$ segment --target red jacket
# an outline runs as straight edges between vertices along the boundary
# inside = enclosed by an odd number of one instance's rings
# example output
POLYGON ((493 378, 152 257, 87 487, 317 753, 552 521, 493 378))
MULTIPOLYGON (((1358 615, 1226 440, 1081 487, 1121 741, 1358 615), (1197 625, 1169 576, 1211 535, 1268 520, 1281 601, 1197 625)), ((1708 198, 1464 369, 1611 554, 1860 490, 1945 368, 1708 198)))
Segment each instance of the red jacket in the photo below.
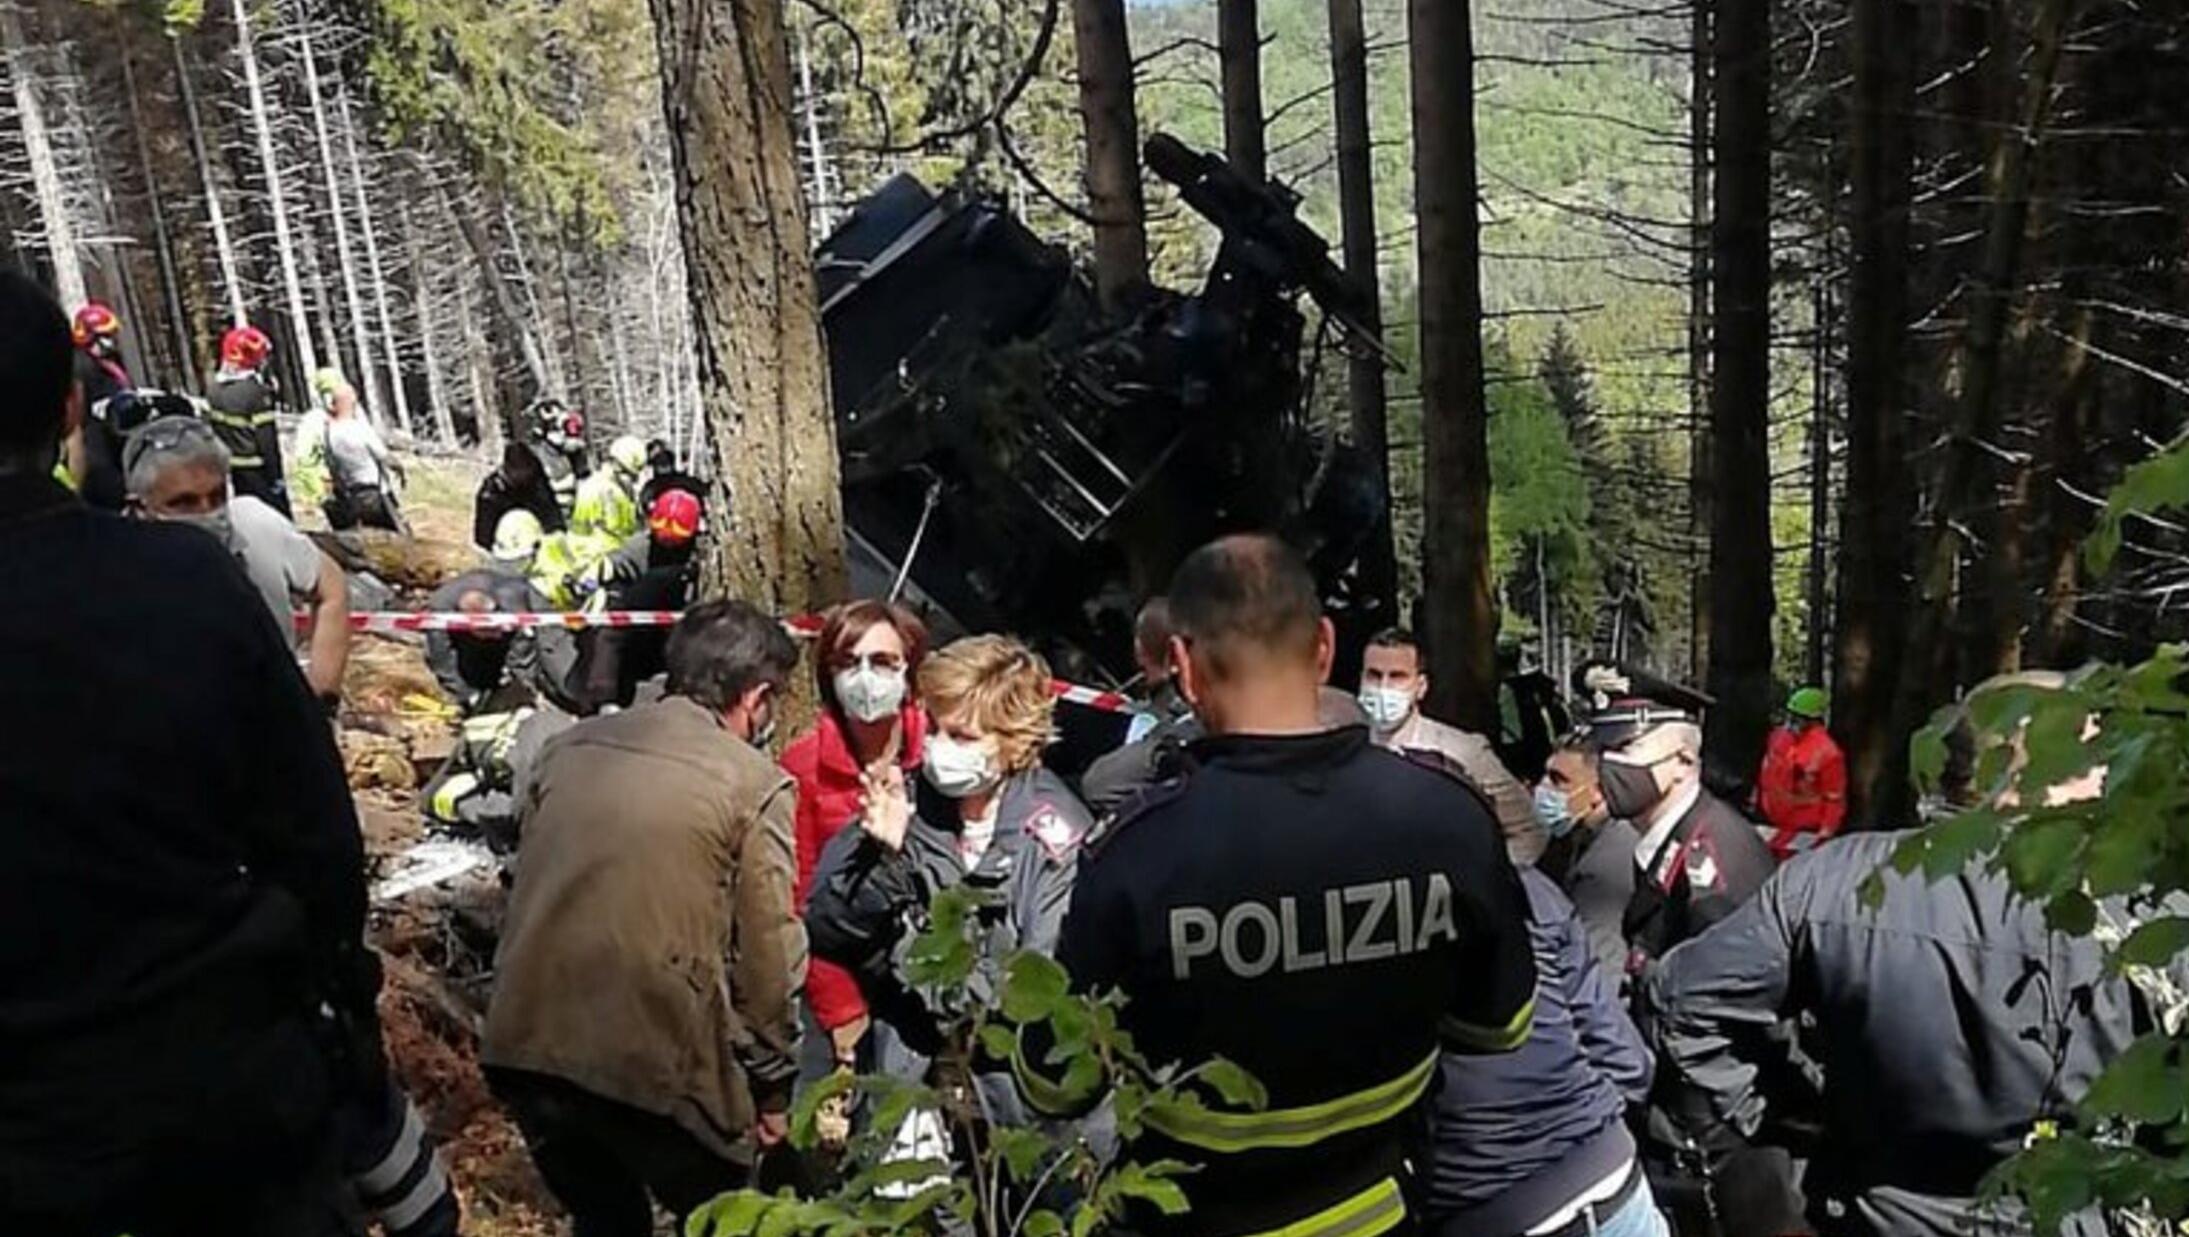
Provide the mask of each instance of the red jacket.
MULTIPOLYGON (((786 751, 781 764, 797 785, 795 828, 797 871, 795 906, 803 914, 819 858, 828 840, 858 816, 861 796, 860 767, 850 750, 842 722, 833 712, 824 711, 815 729, 796 739, 786 751)), ((868 1012, 853 974, 816 956, 809 960, 805 997, 819 1025, 827 1031, 851 1023, 868 1012)), ((909 703, 899 714, 905 739, 899 761, 910 779, 918 776, 927 722, 923 712, 909 703)))
POLYGON ((1847 773, 1845 756, 1823 726, 1813 726, 1798 734, 1784 727, 1772 731, 1758 782, 1758 804, 1764 816, 1777 833, 1771 840, 1772 850, 1782 858, 1835 835, 1845 822, 1847 773))

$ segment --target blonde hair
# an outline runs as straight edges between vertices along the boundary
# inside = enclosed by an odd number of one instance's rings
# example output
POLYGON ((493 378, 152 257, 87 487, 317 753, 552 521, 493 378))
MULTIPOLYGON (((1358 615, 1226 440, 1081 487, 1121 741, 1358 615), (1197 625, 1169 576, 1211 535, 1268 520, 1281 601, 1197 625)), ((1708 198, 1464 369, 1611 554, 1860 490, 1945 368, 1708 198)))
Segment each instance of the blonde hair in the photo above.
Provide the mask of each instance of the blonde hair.
POLYGON ((917 671, 919 693, 929 712, 939 717, 961 715, 983 733, 996 737, 1000 765, 1006 773, 1017 773, 1036 766, 1043 748, 1054 739, 1055 699, 1051 689, 1051 672, 1045 660, 1018 640, 996 634, 963 638, 925 657, 917 671))

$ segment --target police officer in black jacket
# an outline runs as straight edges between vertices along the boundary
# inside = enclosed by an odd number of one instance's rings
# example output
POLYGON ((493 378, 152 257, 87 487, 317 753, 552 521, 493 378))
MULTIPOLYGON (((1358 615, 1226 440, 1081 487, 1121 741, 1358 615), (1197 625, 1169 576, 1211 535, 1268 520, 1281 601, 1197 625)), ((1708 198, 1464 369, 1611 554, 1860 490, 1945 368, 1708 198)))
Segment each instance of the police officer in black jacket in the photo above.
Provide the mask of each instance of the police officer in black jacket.
MULTIPOLYGON (((1787 864, 1746 907, 1668 958, 1646 988, 1645 1021, 1661 1056, 1666 1097, 1688 1133, 1719 1158, 1772 1139, 1771 1118, 1790 1097, 1772 1088, 1770 1027, 1787 1017, 1811 1017, 1822 1074, 1822 1127, 1804 1183, 1810 1217, 1822 1233, 1901 1237, 2029 1233, 2027 1218, 1983 1198, 1982 1179, 2016 1150, 2039 1122, 2067 1119, 2098 1073, 2189 991, 2189 971, 2179 959, 2135 982, 2113 972, 2100 941, 2050 931, 2041 905, 2017 898, 2005 878, 1977 862, 1938 882, 1893 872, 1890 860, 1904 833, 1847 836, 1787 864), (1875 875, 1884 881, 1883 901, 1866 907, 1860 890, 1875 875)), ((2134 921, 2115 903, 2100 911, 2119 930, 2134 921)), ((2107 1232, 2091 1215, 2070 1221, 2072 1233, 2107 1232)), ((2179 897, 2145 915, 2184 911, 2179 897)), ((1780 1207, 1795 1214, 1801 1199, 1790 1192, 1780 1207)))
POLYGON ((344 1189, 330 1122, 333 1098, 383 1066, 372 1006, 378 978, 362 948, 365 902, 360 834, 331 734, 266 607, 220 544, 199 530, 96 513, 49 477, 57 444, 82 407, 72 387, 68 326, 45 292, 18 275, 0 273, 0 588, 17 600, 0 618, 0 1061, 0 1233, 64 1237, 316 1236, 345 1230, 333 1204, 344 1189))
MULTIPOLYGON (((1143 1230, 1228 1236, 1369 1237, 1418 1227, 1408 1191, 1408 1132, 1444 1049, 1507 1052, 1528 1038, 1536 988, 1524 895, 1489 810, 1456 778, 1375 748, 1365 727, 1321 728, 1317 692, 1335 642, 1309 572, 1295 552, 1270 537, 1224 539, 1189 556, 1168 590, 1178 630, 1171 643, 1180 686, 1209 733, 1190 748, 1191 774, 1132 802, 1085 853, 1057 954, 1081 989, 1124 991, 1120 1020, 1150 1060, 1199 1063, 1219 1054, 1242 1065, 1267 1087, 1268 1107, 1149 1117, 1146 1140, 1126 1153, 1141 1163, 1168 1156, 1204 1165, 1184 1183, 1193 1210, 1181 1220, 1145 1217, 1143 1230)), ((1031 1102, 1051 1109, 1062 1095, 1034 1051, 1013 1060, 1031 1102)))
POLYGON ((1776 865, 1753 823, 1705 789, 1701 782, 1702 712, 1711 703, 1705 695, 1627 668, 1595 662, 1582 668, 1577 677, 1595 707, 1587 723, 1589 742, 1600 752, 1599 775, 1604 802, 1611 816, 1629 821, 1641 837, 1634 853, 1638 878, 1623 924, 1630 947, 1628 971, 1638 977, 1671 949, 1729 915, 1752 896, 1776 865))

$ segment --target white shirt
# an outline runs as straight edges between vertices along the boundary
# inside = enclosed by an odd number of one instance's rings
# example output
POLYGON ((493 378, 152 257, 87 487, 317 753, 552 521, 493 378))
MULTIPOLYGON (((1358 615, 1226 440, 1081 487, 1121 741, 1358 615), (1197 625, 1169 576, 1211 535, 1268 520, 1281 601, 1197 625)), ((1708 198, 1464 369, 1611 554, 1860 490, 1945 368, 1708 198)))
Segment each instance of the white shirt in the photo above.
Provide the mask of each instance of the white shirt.
POLYGON ((988 810, 981 818, 962 821, 957 841, 958 856, 969 873, 978 863, 992 845, 1000 808, 1000 795, 992 799, 988 810))
POLYGON ((349 487, 380 488, 384 480, 384 467, 389 459, 388 449, 378 433, 360 412, 343 418, 328 420, 325 436, 329 471, 336 485, 349 487))
POLYGON ((1642 836, 1635 850, 1636 862, 1645 873, 1652 873, 1657 858, 1680 821, 1694 809, 1700 798, 1702 787, 1698 780, 1666 800, 1657 819, 1642 836))
POLYGON ((316 545, 275 509, 254 497, 236 494, 227 505, 234 538, 231 548, 271 613, 284 636, 294 641, 298 635, 293 616, 296 607, 318 601, 322 555, 316 545))

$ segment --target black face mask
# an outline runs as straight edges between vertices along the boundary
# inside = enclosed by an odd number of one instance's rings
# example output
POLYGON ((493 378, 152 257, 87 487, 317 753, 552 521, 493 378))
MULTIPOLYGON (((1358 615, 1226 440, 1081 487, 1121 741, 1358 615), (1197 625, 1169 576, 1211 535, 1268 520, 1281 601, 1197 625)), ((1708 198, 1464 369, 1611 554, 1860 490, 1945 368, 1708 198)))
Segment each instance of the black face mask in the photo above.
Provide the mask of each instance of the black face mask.
POLYGON ((1600 783, 1605 806, 1612 817, 1637 822, 1664 799, 1664 793, 1657 785, 1650 766, 1637 766, 1606 760, 1600 764, 1600 783))

